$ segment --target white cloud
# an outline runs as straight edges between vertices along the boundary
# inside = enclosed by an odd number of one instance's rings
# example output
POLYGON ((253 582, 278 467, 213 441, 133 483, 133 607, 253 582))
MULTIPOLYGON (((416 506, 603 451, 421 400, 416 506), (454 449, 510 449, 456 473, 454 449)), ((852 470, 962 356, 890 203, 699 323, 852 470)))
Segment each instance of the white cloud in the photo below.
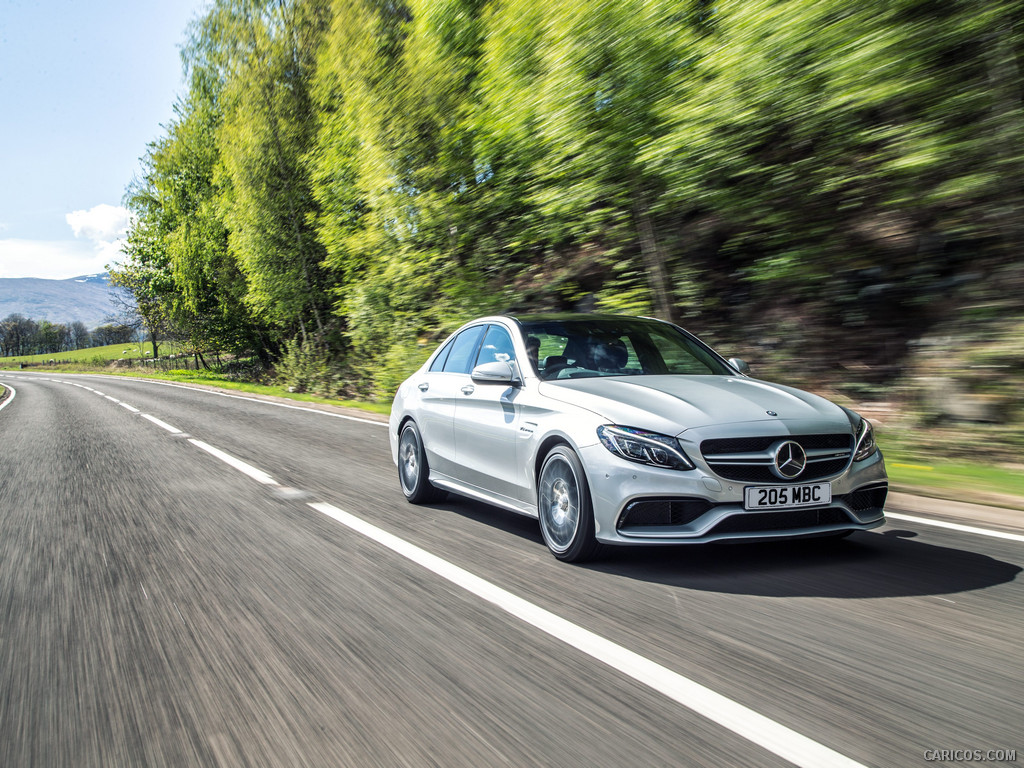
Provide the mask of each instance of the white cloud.
POLYGON ((125 257, 121 251, 130 220, 130 212, 125 208, 102 204, 87 210, 80 210, 67 214, 65 218, 76 239, 56 241, 50 240, 0 239, 0 278, 13 277, 32 277, 60 279, 104 272, 107 266, 120 262, 125 257))
POLYGON ((88 210, 78 210, 66 215, 66 221, 71 227, 76 238, 83 238, 100 243, 109 243, 118 239, 127 232, 130 214, 127 209, 106 204, 100 204, 88 210))
POLYGON ((54 279, 65 279, 82 275, 106 272, 106 265, 120 261, 124 256, 119 252, 121 241, 105 243, 78 241, 44 241, 9 239, 0 239, 0 278, 15 277, 34 277, 54 279))

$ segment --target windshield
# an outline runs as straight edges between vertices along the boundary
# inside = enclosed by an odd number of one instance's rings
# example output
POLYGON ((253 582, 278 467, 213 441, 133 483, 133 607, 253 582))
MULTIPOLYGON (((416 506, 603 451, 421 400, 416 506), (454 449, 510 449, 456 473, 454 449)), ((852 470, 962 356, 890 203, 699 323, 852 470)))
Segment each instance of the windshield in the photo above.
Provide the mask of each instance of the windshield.
POLYGON ((720 358, 695 338, 668 324, 636 318, 606 318, 582 317, 578 319, 523 321, 521 325, 528 353, 535 370, 541 378, 551 380, 603 376, 646 375, 729 375, 734 373, 720 358))

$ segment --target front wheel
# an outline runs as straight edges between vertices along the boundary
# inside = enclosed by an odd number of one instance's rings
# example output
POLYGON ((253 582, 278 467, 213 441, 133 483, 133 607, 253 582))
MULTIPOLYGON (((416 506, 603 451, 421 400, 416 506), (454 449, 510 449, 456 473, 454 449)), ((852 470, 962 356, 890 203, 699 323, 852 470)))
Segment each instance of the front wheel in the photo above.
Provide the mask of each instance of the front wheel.
POLYGON ((541 531, 545 542, 556 558, 569 562, 581 562, 595 557, 601 548, 595 537, 595 524, 589 491, 582 465, 577 456, 568 446, 558 445, 547 455, 540 470, 538 486, 538 513, 541 531))
POLYGON ((446 492, 435 487, 429 481, 429 468, 420 435, 414 421, 408 421, 401 430, 398 449, 398 467, 401 487, 405 496, 409 502, 416 504, 430 503, 444 499, 446 492))

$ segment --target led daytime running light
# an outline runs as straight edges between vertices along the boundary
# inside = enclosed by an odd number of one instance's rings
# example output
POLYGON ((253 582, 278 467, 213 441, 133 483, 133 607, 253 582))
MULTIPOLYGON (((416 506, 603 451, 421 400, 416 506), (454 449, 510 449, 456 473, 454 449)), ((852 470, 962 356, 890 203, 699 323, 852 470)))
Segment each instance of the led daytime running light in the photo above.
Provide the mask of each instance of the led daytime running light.
POLYGON ((878 449, 874 436, 873 427, 867 419, 862 419, 859 431, 857 445, 855 450, 854 457, 855 462, 863 461, 876 453, 878 449))
POLYGON ((634 428, 609 425, 603 425, 596 430, 602 443, 611 452, 627 460, 656 467, 679 470, 690 470, 696 468, 683 452, 675 439, 669 436, 634 428))

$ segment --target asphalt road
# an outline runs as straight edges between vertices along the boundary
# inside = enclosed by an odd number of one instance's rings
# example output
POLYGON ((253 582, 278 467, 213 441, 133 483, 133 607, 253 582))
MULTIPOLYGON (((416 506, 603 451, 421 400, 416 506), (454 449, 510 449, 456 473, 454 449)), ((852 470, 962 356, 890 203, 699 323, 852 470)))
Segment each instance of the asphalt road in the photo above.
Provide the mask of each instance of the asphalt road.
POLYGON ((0 406, 0 766, 627 766, 926 765, 951 750, 1024 762, 1024 539, 997 538, 900 520, 840 542, 616 550, 606 560, 580 568, 551 558, 532 520, 459 499, 422 509, 407 504, 399 491, 384 424, 118 377, 0 373, 17 394, 0 406))

